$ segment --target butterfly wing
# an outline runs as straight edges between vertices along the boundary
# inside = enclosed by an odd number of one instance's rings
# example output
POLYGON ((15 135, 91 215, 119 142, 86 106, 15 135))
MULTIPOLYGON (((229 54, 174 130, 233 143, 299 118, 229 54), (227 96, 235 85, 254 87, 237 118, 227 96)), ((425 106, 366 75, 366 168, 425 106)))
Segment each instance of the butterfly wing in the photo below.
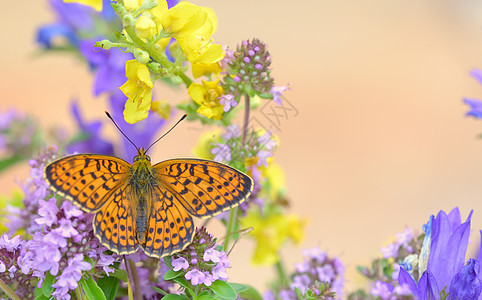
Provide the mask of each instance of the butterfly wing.
POLYGON ((125 182, 113 191, 106 200, 104 205, 96 212, 93 223, 94 232, 102 244, 120 255, 133 253, 137 251, 139 247, 136 232, 136 224, 132 215, 130 206, 134 202, 131 200, 134 195, 131 189, 131 183, 125 182))
POLYGON ((141 245, 147 255, 159 258, 182 250, 192 241, 194 229, 194 224, 192 218, 171 192, 162 185, 160 184, 152 187, 150 196, 152 205, 151 213, 148 221, 145 244, 141 245))
POLYGON ((122 159, 110 156, 89 154, 81 154, 64 157, 52 162, 45 167, 44 172, 44 176, 50 185, 51 189, 70 200, 87 212, 94 212, 104 205, 115 189, 123 184, 128 178, 131 165, 122 159))
POLYGON ((227 165, 213 161, 197 159, 174 159, 157 163, 153 168, 159 182, 163 186, 181 203, 188 213, 197 217, 204 218, 216 215, 242 202, 250 195, 253 188, 253 181, 249 176, 227 165))

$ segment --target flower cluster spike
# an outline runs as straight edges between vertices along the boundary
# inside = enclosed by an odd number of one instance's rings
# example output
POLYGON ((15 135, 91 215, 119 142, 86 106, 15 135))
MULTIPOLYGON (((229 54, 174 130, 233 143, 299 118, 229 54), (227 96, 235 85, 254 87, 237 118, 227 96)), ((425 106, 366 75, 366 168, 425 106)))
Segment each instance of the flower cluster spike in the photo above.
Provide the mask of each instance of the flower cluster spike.
POLYGON ((197 229, 192 243, 181 252, 173 256, 172 265, 174 271, 184 270, 185 274, 184 277, 191 282, 192 285, 198 285, 203 284, 206 286, 210 286, 214 281, 219 280, 227 281, 228 277, 226 270, 230 266, 230 262, 225 252, 220 249, 221 247, 217 245, 212 235, 208 233, 204 227, 202 227, 197 229))
POLYGON ((269 93, 274 84, 273 80, 270 76, 270 69, 271 59, 264 43, 257 39, 243 41, 238 47, 236 51, 233 55, 226 55, 226 60, 228 67, 228 73, 224 78, 223 88, 227 94, 231 94, 238 103, 241 96, 245 94, 252 96, 259 94, 269 93))

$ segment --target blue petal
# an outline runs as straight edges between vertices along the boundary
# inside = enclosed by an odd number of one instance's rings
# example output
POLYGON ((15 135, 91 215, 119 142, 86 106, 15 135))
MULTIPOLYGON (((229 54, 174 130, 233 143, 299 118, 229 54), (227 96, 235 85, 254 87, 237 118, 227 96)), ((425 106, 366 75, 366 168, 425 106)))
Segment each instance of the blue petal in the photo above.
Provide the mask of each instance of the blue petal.
POLYGON ((428 270, 426 270, 421 277, 418 284, 419 291, 421 300, 439 300, 440 298, 440 291, 438 287, 437 282, 433 274, 428 270))
POLYGON ((69 27, 62 24, 50 24, 42 27, 37 31, 37 35, 36 39, 38 43, 42 45, 46 48, 52 48, 52 40, 57 37, 64 37, 69 40, 70 44, 75 45, 79 42, 75 32, 69 27))
POLYGON ((469 259, 467 263, 454 277, 450 285, 448 300, 468 300, 477 299, 481 293, 481 282, 478 276, 479 264, 477 260, 473 259, 469 259))
POLYGON ((420 298, 420 294, 418 290, 417 285, 413 278, 412 277, 404 268, 400 268, 398 280, 399 285, 403 285, 404 284, 408 285, 409 288, 416 299, 420 298))
POLYGON ((477 99, 472 99, 464 98, 464 103, 469 105, 470 107, 470 111, 466 113, 466 116, 472 116, 476 118, 482 118, 482 101, 481 101, 477 99))
POLYGON ((482 84, 482 70, 479 69, 475 69, 470 72, 470 73, 472 76, 473 77, 482 84))

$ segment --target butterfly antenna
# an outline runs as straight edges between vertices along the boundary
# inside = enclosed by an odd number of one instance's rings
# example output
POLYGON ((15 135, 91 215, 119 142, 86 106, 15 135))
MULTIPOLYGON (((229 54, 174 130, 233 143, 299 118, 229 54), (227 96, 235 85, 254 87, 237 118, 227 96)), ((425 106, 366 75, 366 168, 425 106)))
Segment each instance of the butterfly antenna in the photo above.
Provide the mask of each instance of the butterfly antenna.
POLYGON ((177 123, 173 125, 168 131, 155 141, 147 148, 145 152, 147 153, 147 152, 151 147, 165 136, 171 131, 182 121, 187 117, 187 114, 184 114, 179 121, 175 122, 177 123))
POLYGON ((128 136, 124 133, 116 123, 109 113, 106 110, 105 112, 107 116, 114 124, 117 128, 124 136, 129 142, 131 142, 136 149, 137 150, 139 151, 138 147, 131 141, 133 140, 130 140, 128 136))

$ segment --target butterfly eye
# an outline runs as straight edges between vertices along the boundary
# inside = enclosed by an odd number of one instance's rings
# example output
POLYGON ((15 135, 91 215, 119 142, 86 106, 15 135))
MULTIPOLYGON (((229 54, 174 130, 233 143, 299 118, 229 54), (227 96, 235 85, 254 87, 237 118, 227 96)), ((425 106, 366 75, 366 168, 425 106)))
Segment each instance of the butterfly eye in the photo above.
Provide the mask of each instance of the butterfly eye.
POLYGON ((134 162, 138 161, 139 157, 136 155, 133 160, 134 162))
POLYGON ((146 156, 146 158, 150 163, 151 159, 149 156, 146 156))

